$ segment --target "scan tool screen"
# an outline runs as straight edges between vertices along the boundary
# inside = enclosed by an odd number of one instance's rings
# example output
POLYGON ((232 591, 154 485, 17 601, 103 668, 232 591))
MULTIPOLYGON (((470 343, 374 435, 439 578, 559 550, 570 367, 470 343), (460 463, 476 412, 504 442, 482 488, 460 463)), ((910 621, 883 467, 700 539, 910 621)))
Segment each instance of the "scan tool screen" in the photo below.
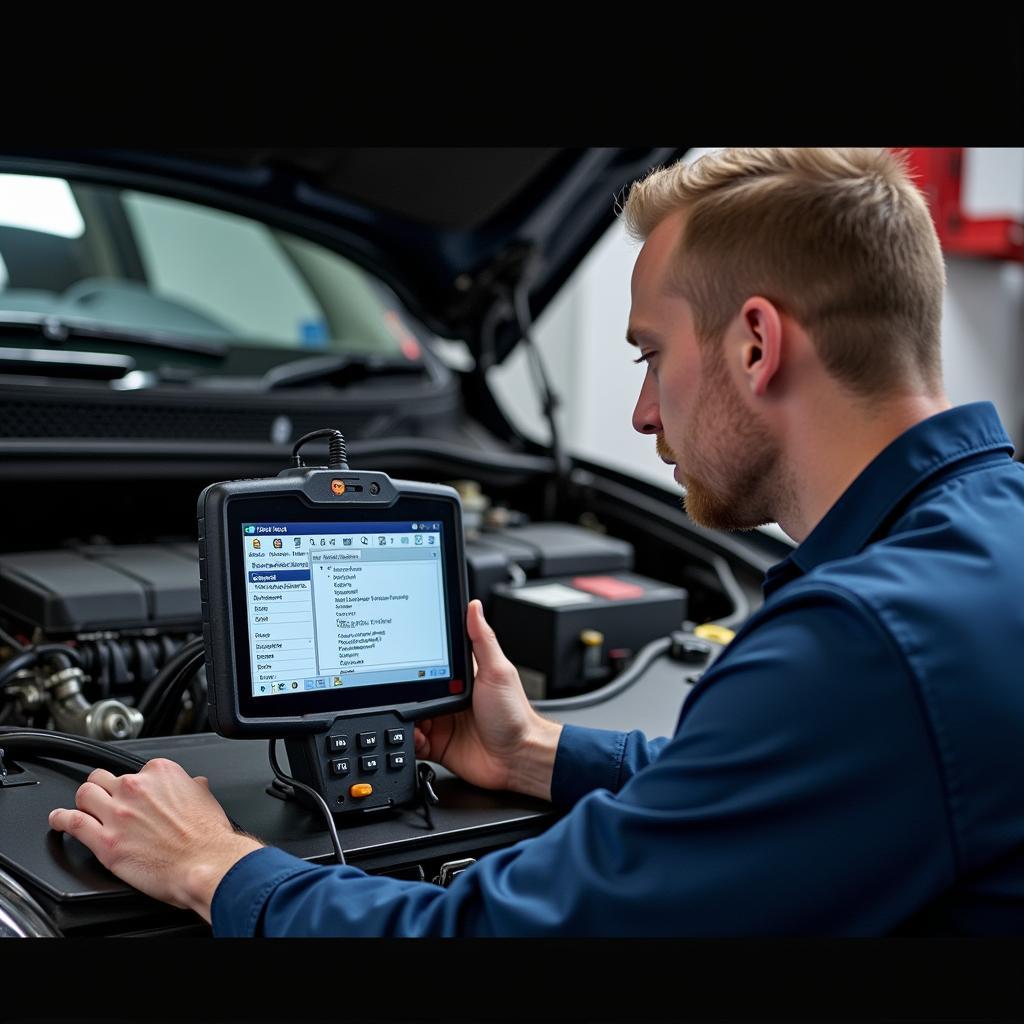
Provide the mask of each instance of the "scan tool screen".
POLYGON ((340 523, 260 522, 242 523, 247 623, 252 667, 251 696, 271 702, 278 696, 354 687, 381 686, 451 677, 452 672, 445 594, 444 524, 438 521, 340 523))

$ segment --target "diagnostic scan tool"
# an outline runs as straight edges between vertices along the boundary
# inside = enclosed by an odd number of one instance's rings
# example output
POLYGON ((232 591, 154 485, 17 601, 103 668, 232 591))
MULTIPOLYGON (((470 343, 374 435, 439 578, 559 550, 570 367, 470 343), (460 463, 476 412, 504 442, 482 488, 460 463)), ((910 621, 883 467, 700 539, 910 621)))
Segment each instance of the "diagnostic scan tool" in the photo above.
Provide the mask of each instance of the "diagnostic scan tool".
MULTIPOLYGON (((415 720, 462 709, 470 700, 470 653, 464 624, 467 590, 460 503, 456 490, 445 486, 395 480, 380 472, 354 471, 348 468, 343 437, 338 431, 317 431, 296 442, 292 466, 273 478, 216 483, 205 488, 198 500, 201 587, 210 721, 226 737, 285 739, 295 797, 308 803, 315 791, 333 814, 382 809, 414 801, 417 790, 412 728, 415 720), (297 452, 307 441, 329 436, 331 452, 328 467, 306 467, 297 452)), ((272 745, 271 760, 281 780, 272 745)))

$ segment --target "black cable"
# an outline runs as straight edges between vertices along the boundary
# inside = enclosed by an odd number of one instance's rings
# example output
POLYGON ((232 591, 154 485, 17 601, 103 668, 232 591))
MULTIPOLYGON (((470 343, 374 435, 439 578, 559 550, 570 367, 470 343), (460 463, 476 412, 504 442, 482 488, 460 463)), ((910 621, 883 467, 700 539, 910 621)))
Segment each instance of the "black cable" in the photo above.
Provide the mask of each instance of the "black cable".
POLYGON ((0 747, 8 756, 23 757, 33 755, 60 759, 110 770, 136 772, 144 766, 146 761, 102 742, 49 730, 14 727, 0 727, 0 747))
POLYGON ((146 737, 160 734, 156 731, 162 727, 171 710, 175 707, 175 701, 180 701, 181 695, 192 674, 204 660, 205 655, 203 638, 197 637, 183 645, 161 669, 151 681, 137 705, 137 709, 142 713, 145 720, 139 736, 146 737))
POLYGON ((325 437, 329 439, 329 446, 328 469, 348 470, 347 453, 347 447, 344 436, 341 432, 335 429, 322 429, 306 433, 294 443, 292 456, 294 465, 299 467, 304 465, 299 454, 300 448, 313 439, 325 437))
POLYGON ((633 685, 655 660, 667 653, 671 646, 671 637, 663 637, 650 642, 638 652, 629 667, 600 689, 573 697, 538 700, 530 701, 534 708, 541 712, 579 709, 599 704, 633 685))
POLYGON ((301 791, 318 803, 326 818, 328 830, 338 863, 345 866, 346 862, 332 813, 322 796, 312 788, 301 782, 289 776, 285 775, 277 760, 276 753, 276 739, 271 739, 269 743, 269 754, 271 766, 277 779, 281 782, 301 791))
POLYGON ((57 655, 62 655, 81 668, 83 664, 82 654, 73 648, 60 644, 50 644, 38 645, 28 648, 7 661, 0 668, 0 687, 19 672, 27 668, 33 667, 41 657, 57 655))

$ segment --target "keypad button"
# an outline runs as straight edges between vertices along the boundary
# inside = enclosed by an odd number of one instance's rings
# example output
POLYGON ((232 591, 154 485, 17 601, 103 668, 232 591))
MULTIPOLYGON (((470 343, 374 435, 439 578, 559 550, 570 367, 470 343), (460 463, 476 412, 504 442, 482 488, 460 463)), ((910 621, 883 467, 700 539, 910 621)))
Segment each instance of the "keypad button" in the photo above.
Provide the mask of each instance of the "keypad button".
POLYGON ((404 744, 405 734, 405 728, 387 729, 387 744, 390 746, 398 746, 404 744))
POLYGON ((390 769, 400 769, 405 767, 406 763, 406 754, 403 752, 393 752, 388 754, 388 764, 390 769))
POLYGON ((348 735, 332 735, 328 737, 328 752, 334 754, 347 752, 348 748, 348 735))
POLYGON ((347 758, 338 758, 330 760, 330 766, 332 775, 337 776, 342 776, 348 774, 351 769, 351 761, 347 758))
POLYGON ((377 732, 367 732, 358 734, 358 741, 360 749, 366 750, 375 748, 378 741, 378 736, 377 732))
POLYGON ((379 755, 365 755, 360 758, 360 767, 363 772, 373 772, 378 770, 379 766, 379 755))

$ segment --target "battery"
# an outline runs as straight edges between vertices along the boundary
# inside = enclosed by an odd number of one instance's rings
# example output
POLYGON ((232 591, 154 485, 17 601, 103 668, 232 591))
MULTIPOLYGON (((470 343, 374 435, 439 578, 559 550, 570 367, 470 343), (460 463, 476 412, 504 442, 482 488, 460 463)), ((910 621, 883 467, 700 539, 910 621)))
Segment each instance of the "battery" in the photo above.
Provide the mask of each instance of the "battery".
POLYGON ((523 526, 483 532, 465 544, 469 585, 472 596, 482 599, 490 613, 490 599, 494 585, 509 581, 511 564, 516 565, 529 579, 632 570, 634 562, 634 549, 629 543, 571 524, 542 522, 523 526))
POLYGON ((561 697, 593 690, 609 680, 623 661, 649 642, 680 628, 687 614, 687 591, 628 571, 558 577, 529 581, 517 586, 498 584, 493 590, 489 618, 505 654, 517 666, 527 695, 533 699, 561 697))

